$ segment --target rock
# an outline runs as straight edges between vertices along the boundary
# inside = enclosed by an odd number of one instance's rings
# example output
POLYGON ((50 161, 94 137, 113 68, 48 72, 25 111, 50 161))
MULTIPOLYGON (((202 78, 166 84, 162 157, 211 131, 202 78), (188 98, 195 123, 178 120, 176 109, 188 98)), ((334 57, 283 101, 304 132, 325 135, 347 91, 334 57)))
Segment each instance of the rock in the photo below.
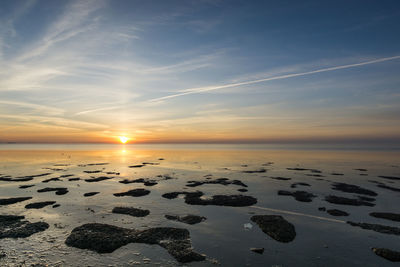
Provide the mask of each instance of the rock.
POLYGON ((172 215, 165 215, 165 218, 169 220, 172 220, 181 222, 192 225, 195 224, 199 223, 207 219, 206 218, 206 217, 199 216, 197 215, 193 215, 189 214, 189 215, 180 216, 172 215))
POLYGON ((304 186, 308 186, 309 188, 310 184, 302 182, 296 182, 298 183, 293 183, 291 186, 291 188, 297 188, 298 185, 304 186))
POLYGON ((74 229, 65 241, 66 245, 82 249, 87 249, 95 251, 99 253, 110 253, 122 246, 132 243, 143 243, 151 245, 155 245, 156 244, 166 249, 170 255, 174 257, 178 261, 183 263, 195 261, 203 261, 206 256, 194 252, 191 246, 189 230, 184 229, 165 227, 150 228, 145 230, 128 229, 105 224, 92 223, 90 224, 85 224, 74 229))
POLYGON ((47 183, 51 181, 62 181, 57 177, 53 178, 50 178, 42 181, 43 183, 47 183))
POLYGON ((264 250, 264 248, 250 248, 250 250, 254 252, 259 254, 263 254, 264 250))
POLYGON ((390 261, 395 262, 400 262, 400 252, 391 250, 390 249, 382 248, 372 248, 372 251, 377 255, 390 261))
POLYGON ((251 220, 257 224, 261 229, 261 230, 272 238, 280 242, 284 242, 285 243, 293 241, 296 235, 295 228, 292 224, 285 220, 282 216, 278 215, 256 215, 251 217, 251 220))
POLYGON ((278 193, 278 195, 289 196, 293 196, 297 201, 304 202, 310 202, 317 196, 313 194, 305 191, 298 191, 292 192, 283 190, 279 190, 278 193))
POLYGON ((265 173, 267 170, 263 168, 256 170, 247 170, 241 172, 245 173, 265 173))
POLYGON ((241 188, 236 191, 242 192, 246 192, 249 190, 242 188, 241 188))
POLYGON ((187 194, 185 198, 185 203, 192 205, 208 205, 227 206, 238 207, 249 206, 253 205, 257 203, 257 199, 253 197, 249 196, 241 195, 215 195, 210 198, 205 199, 198 197, 189 197, 187 194))
POLYGON ((173 199, 178 197, 178 196, 182 194, 186 196, 184 197, 194 198, 203 196, 203 192, 199 191, 193 192, 189 192, 181 191, 179 192, 172 192, 163 194, 162 197, 169 199, 173 199))
POLYGON ((54 208, 60 207, 60 204, 56 204, 51 207, 54 208))
POLYGON ((76 178, 78 177, 74 178, 69 178, 68 181, 76 181, 80 180, 80 178, 76 178))
POLYGON ((4 215, 0 215, 0 239, 5 238, 24 238, 29 236, 35 233, 40 232, 46 230, 49 226, 46 222, 42 222, 31 223, 22 219, 26 218, 24 216, 4 215))
POLYGON ((356 185, 354 185, 343 183, 339 183, 337 182, 332 184, 332 189, 348 193, 353 193, 371 196, 377 196, 377 193, 371 190, 360 187, 356 185))
POLYGON ((185 186, 192 187, 196 187, 205 184, 215 184, 228 185, 232 184, 241 186, 246 187, 248 186, 239 180, 230 180, 227 178, 220 178, 218 179, 213 180, 195 181, 188 181, 188 184, 185 186))
POLYGON ((379 183, 377 186, 381 188, 387 189, 392 191, 399 192, 400 192, 400 188, 397 188, 386 185, 382 183, 379 183))
POLYGON ((113 207, 112 213, 120 214, 124 214, 136 217, 144 217, 150 214, 150 211, 136 208, 128 207, 115 207, 114 209, 113 207))
POLYGON ((110 163, 92 163, 84 165, 85 166, 100 166, 107 165, 110 163))
POLYGON ((100 193, 101 192, 87 192, 89 193, 84 193, 84 197, 88 197, 93 196, 100 193))
POLYGON ((400 214, 393 213, 381 212, 371 212, 369 215, 373 217, 385 219, 389 220, 396 221, 400 222, 400 214))
POLYGON ((110 179, 114 178, 115 177, 100 176, 101 177, 97 177, 89 179, 85 179, 86 182, 97 182, 110 179))
POLYGON ((284 181, 291 180, 291 178, 281 177, 269 177, 269 178, 277 180, 283 180, 284 181))
POLYGON ((0 205, 8 205, 24 201, 31 199, 33 198, 31 197, 17 197, 15 198, 10 198, 0 199, 0 205))
POLYGON ((160 163, 146 162, 141 163, 144 165, 159 165, 160 163))
POLYGON ((20 185, 19 187, 20 189, 24 189, 29 188, 34 186, 36 186, 32 184, 30 185, 20 185))
POLYGON ((131 168, 140 168, 146 165, 140 164, 137 165, 133 165, 128 167, 131 168))
POLYGON ((375 206, 375 204, 365 201, 361 199, 355 199, 342 197, 331 195, 325 197, 325 201, 329 202, 330 203, 341 205, 363 206, 375 206))
POLYGON ((336 209, 329 209, 331 210, 327 210, 327 214, 328 213, 333 216, 348 216, 349 214, 347 212, 336 209))
POLYGON ((366 172, 367 170, 368 169, 359 168, 358 169, 354 169, 354 170, 366 172))
POLYGON ((359 223, 348 221, 347 223, 353 226, 361 227, 363 229, 370 230, 381 233, 387 234, 400 235, 400 228, 396 227, 381 225, 377 224, 363 223, 359 223))
POLYGON ((121 181, 118 182, 121 183, 126 184, 135 183, 142 183, 146 186, 153 186, 159 184, 154 180, 152 180, 141 178, 133 180, 125 179, 121 181))
POLYGON ((28 204, 24 207, 27 209, 40 209, 46 206, 55 204, 57 202, 55 201, 47 201, 43 202, 37 202, 28 204))
POLYGON ((82 172, 86 173, 100 173, 103 171, 99 170, 86 170, 82 172))
POLYGON ((345 175, 342 173, 338 173, 335 172, 331 173, 331 175, 337 176, 341 176, 345 175))
POLYGON ((150 191, 145 189, 139 188, 140 189, 135 189, 127 191, 128 192, 114 193, 114 196, 120 197, 123 196, 127 196, 138 197, 147 195, 151 192, 150 191))
POLYGON ((326 208, 324 207, 319 207, 318 210, 321 211, 326 211, 326 208))
POLYGON ((400 177, 392 176, 378 176, 378 177, 391 180, 400 180, 400 177))
POLYGON ((63 195, 68 193, 69 192, 67 188, 61 187, 53 188, 48 187, 41 189, 40 189, 36 191, 40 193, 44 192, 48 192, 55 191, 55 194, 58 195, 63 195))

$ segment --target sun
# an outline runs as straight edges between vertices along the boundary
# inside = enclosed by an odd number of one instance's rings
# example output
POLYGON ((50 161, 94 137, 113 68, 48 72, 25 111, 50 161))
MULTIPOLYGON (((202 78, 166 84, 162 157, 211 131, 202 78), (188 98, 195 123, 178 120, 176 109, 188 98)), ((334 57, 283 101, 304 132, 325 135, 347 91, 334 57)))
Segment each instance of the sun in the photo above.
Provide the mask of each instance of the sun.
POLYGON ((119 138, 121 143, 126 144, 124 143, 128 143, 126 142, 130 139, 124 136, 120 136, 119 138))

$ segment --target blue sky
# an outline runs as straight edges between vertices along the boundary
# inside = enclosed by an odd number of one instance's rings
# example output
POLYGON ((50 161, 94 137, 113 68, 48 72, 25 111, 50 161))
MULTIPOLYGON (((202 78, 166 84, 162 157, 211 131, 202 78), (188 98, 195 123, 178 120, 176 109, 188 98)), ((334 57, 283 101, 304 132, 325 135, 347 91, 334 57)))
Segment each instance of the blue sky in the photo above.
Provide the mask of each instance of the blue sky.
POLYGON ((0 141, 35 142, 111 142, 118 136, 125 135, 135 142, 255 142, 366 141, 399 142, 400 135, 400 3, 396 1, 167 1, 39 1, 1 1, 0 13, 0 141))

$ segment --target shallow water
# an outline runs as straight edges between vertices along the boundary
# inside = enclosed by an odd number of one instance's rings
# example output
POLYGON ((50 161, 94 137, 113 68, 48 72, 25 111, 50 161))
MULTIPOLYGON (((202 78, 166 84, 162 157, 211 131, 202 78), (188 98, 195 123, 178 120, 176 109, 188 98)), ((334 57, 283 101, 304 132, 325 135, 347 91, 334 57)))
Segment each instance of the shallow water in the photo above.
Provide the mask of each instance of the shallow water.
POLYGON ((366 222, 399 227, 399 223, 368 216, 371 211, 400 213, 399 201, 400 193, 377 187, 372 179, 400 189, 400 181, 385 180, 379 175, 400 176, 400 151, 356 150, 293 149, 259 146, 210 146, 202 145, 168 146, 60 145, 0 145, 0 174, 15 177, 51 172, 48 176, 37 177, 30 181, 22 182, 0 181, 0 198, 32 196, 31 200, 0 207, 1 214, 23 215, 31 222, 44 221, 50 224, 49 229, 26 238, 1 240, 0 248, 7 256, 0 260, 0 266, 14 266, 40 263, 52 266, 126 266, 138 264, 169 266, 181 265, 158 245, 130 244, 120 248, 112 253, 102 254, 66 246, 64 242, 72 229, 83 224, 93 222, 110 224, 127 228, 144 229, 149 227, 166 226, 189 229, 194 250, 207 256, 207 261, 184 264, 188 266, 214 266, 217 262, 223 266, 395 266, 395 264, 377 256, 371 251, 371 247, 383 247, 400 251, 399 236, 378 233, 347 225, 345 221, 366 222), (165 193, 176 191, 197 191, 203 191, 206 197, 218 194, 230 195, 237 194, 249 195, 258 199, 257 205, 248 207, 198 206, 185 204, 182 198, 169 200, 160 196, 165 193), (254 215, 272 214, 281 215, 295 226, 297 235, 291 243, 280 243, 262 232, 249 218, 254 215), (374 207, 338 205, 325 202, 324 197, 330 194, 352 198, 358 195, 331 190, 331 182, 344 182, 372 190, 378 194, 374 207), (233 185, 207 184, 192 188, 184 186, 191 180, 205 181, 208 174, 213 179, 222 177, 239 180, 248 185, 248 192, 241 193, 236 190, 243 187, 233 185), (194 226, 165 219, 164 214, 195 214, 204 216, 208 219, 194 226), (150 215, 140 218, 111 213, 112 208, 118 206, 128 206, 150 210, 150 215), (300 202, 289 196, 278 196, 277 190, 303 190, 317 195, 312 202, 300 202), (123 192, 135 188, 145 188, 151 191, 150 195, 139 197, 114 197, 114 193, 123 192), (24 209, 26 204, 39 201, 56 201, 61 207, 55 208, 49 206, 36 210, 24 209), (156 186, 146 186, 137 183, 121 184, 122 179, 146 178, 160 180, 156 186), (37 190, 45 187, 68 187, 69 193, 56 196, 54 192, 37 193, 37 190), (320 207, 340 209, 349 213, 349 217, 335 217, 317 209, 320 207), (112 179, 89 183, 83 179, 105 175, 115 177, 112 179), (74 174, 59 181, 41 182, 47 179, 69 174, 74 174), (127 167, 144 162, 161 163, 137 168, 127 167), (266 251, 261 255, 249 250, 253 247, 263 247, 266 251), (321 173, 286 169, 297 168, 319 169, 321 173), (300 186, 294 189, 289 186, 297 182, 309 183, 310 187, 300 186), (94 191, 101 192, 93 197, 83 197, 84 193, 94 191), (292 178, 288 181, 270 179, 277 176, 292 178), (267 171, 262 173, 244 173, 263 168, 267 171), (20 189, 19 185, 35 184, 28 189, 20 189), (105 165, 79 166, 93 163, 108 163, 105 165), (249 222, 253 226, 249 231, 243 227, 249 222), (72 177, 80 177, 80 181, 67 181, 72 177), (121 175, 109 175, 105 172, 119 172, 121 175), (343 177, 330 174, 334 172, 343 173, 343 177), (97 170, 102 173, 84 173, 97 170), (165 181, 165 175, 174 178, 165 181), (308 176, 316 174, 324 177, 308 176), (362 168, 368 171, 354 170, 362 168))

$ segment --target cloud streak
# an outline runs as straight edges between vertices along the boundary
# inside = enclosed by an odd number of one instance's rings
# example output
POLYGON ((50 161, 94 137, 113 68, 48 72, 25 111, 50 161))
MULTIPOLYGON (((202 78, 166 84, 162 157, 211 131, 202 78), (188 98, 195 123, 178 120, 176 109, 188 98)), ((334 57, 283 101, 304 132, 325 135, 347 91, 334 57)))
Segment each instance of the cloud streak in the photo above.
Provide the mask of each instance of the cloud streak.
POLYGON ((149 102, 157 102, 169 99, 192 94, 197 94, 205 92, 218 90, 228 88, 254 84, 264 82, 287 79, 290 78, 310 75, 320 73, 338 70, 358 67, 377 63, 399 59, 400 59, 400 55, 396 56, 388 57, 357 63, 344 65, 325 68, 304 72, 295 73, 283 75, 254 80, 236 83, 221 85, 204 87, 181 90, 180 92, 175 94, 162 97, 156 98, 149 100, 149 102))

